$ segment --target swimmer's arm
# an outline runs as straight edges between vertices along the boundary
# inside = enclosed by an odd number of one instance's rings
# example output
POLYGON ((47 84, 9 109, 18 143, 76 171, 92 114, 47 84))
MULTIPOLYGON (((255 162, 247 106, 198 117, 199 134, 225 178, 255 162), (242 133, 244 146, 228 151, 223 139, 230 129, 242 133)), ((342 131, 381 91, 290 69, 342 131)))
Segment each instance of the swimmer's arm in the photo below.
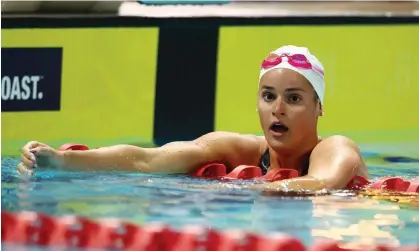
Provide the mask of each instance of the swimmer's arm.
POLYGON ((354 142, 347 138, 342 136, 333 136, 324 140, 317 145, 311 154, 308 175, 301 177, 264 184, 253 187, 271 190, 309 190, 314 191, 324 189, 340 189, 345 187, 354 177, 354 176, 363 171, 366 172, 365 176, 368 176, 362 157, 358 148, 354 142))
POLYGON ((206 159, 217 158, 215 153, 213 156, 205 156, 205 152, 211 153, 211 151, 192 142, 173 142, 163 146, 154 148, 145 148, 129 145, 119 145, 107 147, 86 151, 69 151, 64 153, 64 164, 63 169, 68 170, 83 170, 88 171, 92 170, 117 171, 132 171, 144 173, 184 173, 188 171, 190 166, 206 159))
POLYGON ((243 137, 237 134, 224 132, 211 132, 193 141, 181 142, 173 142, 157 148, 144 148, 128 145, 122 145, 107 147, 86 151, 69 151, 64 153, 64 169, 71 170, 106 170, 129 171, 136 171, 144 173, 186 173, 191 171, 197 167, 208 162, 216 162, 227 163, 233 161, 234 156, 240 157, 237 153, 237 145, 249 146, 248 138, 243 141, 243 137))
POLYGON ((369 174, 358 147, 355 142, 346 137, 337 135, 327 138, 314 149, 310 159, 310 165, 307 177, 312 177, 322 183, 322 187, 328 189, 338 189, 345 188, 350 181, 357 175, 361 175, 369 179, 369 174))

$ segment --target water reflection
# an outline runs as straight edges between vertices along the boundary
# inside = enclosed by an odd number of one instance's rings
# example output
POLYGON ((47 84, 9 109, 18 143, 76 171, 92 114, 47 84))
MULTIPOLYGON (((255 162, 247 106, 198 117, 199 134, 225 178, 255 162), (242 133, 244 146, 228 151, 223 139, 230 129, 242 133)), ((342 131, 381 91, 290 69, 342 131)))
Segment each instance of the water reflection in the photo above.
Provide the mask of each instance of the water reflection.
MULTIPOLYGON (((419 244, 417 236, 419 229, 418 209, 412 204, 405 203, 407 196, 363 194, 364 197, 342 191, 316 196, 283 197, 272 194, 262 194, 247 190, 210 190, 185 188, 185 184, 208 184, 212 182, 176 175, 171 176, 118 173, 88 173, 45 171, 40 171, 35 178, 21 178, 16 175, 15 168, 18 159, 10 159, 2 164, 2 209, 10 211, 30 210, 55 215, 75 214, 91 218, 118 218, 141 224, 152 222, 161 222, 169 224, 175 229, 190 224, 198 224, 210 229, 238 229, 268 235, 278 232, 284 232, 299 237, 308 245, 319 239, 326 238, 343 241, 355 245, 370 243, 384 243, 394 245, 419 244)), ((386 169, 372 166, 371 171, 374 175, 383 176, 381 172, 389 172, 406 177, 418 177, 417 170, 406 170, 399 168, 386 169)))

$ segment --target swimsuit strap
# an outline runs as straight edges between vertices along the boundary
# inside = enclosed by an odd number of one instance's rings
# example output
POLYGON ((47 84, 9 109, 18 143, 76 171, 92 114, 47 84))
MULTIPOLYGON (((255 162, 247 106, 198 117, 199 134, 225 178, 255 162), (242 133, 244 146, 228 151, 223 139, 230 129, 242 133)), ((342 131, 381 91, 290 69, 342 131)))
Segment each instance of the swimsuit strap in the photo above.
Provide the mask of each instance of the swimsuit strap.
MULTIPOLYGON (((267 149, 261 157, 260 160, 259 165, 260 169, 261 167, 262 173, 264 176, 267 172, 270 166, 270 156, 269 149, 267 149)), ((302 176, 307 175, 309 167, 309 163, 308 162, 304 169, 301 170, 301 172, 300 176, 302 176)))
POLYGON ((267 172, 270 165, 270 158, 269 149, 267 149, 261 157, 260 160, 259 165, 260 169, 261 167, 262 173, 264 176, 267 172))
POLYGON ((305 166, 306 167, 302 169, 301 172, 300 176, 303 176, 308 174, 309 164, 308 162, 305 166))

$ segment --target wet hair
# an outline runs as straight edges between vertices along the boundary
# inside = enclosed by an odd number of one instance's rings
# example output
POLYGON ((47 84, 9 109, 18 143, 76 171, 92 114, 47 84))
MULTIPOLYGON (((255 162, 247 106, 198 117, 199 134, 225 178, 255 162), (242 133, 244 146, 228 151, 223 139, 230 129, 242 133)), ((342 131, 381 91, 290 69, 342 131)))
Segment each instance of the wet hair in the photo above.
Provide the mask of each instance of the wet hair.
POLYGON ((316 92, 314 90, 314 96, 313 94, 314 100, 315 102, 319 102, 320 104, 320 99, 316 92))
POLYGON ((320 105, 320 109, 322 109, 322 104, 320 103, 320 99, 315 91, 313 97, 314 95, 314 102, 318 103, 320 105))

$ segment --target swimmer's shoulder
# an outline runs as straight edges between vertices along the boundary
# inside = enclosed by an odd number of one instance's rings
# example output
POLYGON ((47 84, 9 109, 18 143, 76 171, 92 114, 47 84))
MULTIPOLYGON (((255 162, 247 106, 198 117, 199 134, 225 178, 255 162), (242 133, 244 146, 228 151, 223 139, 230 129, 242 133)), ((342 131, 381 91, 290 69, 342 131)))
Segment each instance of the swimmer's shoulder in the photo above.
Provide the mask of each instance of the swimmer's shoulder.
POLYGON ((313 151, 321 145, 327 144, 328 145, 338 146, 341 145, 343 146, 352 148, 359 156, 361 160, 361 165, 358 169, 357 175, 360 175, 368 178, 369 174, 368 169, 363 159, 362 154, 359 147, 358 146, 355 141, 346 136, 340 135, 332 135, 324 138, 318 137, 318 143, 316 146, 313 151))
POLYGON ((359 153, 359 149, 357 145, 353 140, 348 137, 341 135, 333 135, 326 137, 322 138, 321 136, 318 136, 318 142, 315 148, 321 145, 327 144, 340 145, 350 146, 351 148, 356 149, 359 153))
POLYGON ((209 144, 213 145, 214 141, 216 146, 216 147, 211 149, 218 152, 221 155, 228 165, 235 166, 243 164, 249 164, 247 165, 257 164, 261 155, 266 149, 262 150, 264 145, 266 145, 265 139, 255 135, 247 134, 242 134, 233 132, 223 131, 215 131, 204 135, 199 138, 195 140, 197 144, 203 146, 209 144))
POLYGON ((266 144, 264 138, 259 136, 248 134, 242 134, 234 132, 224 131, 215 131, 206 134, 195 140, 195 142, 199 142, 218 141, 224 145, 231 147, 238 148, 259 148, 261 144, 266 144))
POLYGON ((222 146, 223 145, 227 147, 231 150, 233 150, 239 154, 252 154, 258 155, 265 152, 268 146, 264 136, 260 136, 252 134, 243 134, 234 132, 224 131, 214 131, 203 136, 198 140, 217 140, 223 142, 222 146))

